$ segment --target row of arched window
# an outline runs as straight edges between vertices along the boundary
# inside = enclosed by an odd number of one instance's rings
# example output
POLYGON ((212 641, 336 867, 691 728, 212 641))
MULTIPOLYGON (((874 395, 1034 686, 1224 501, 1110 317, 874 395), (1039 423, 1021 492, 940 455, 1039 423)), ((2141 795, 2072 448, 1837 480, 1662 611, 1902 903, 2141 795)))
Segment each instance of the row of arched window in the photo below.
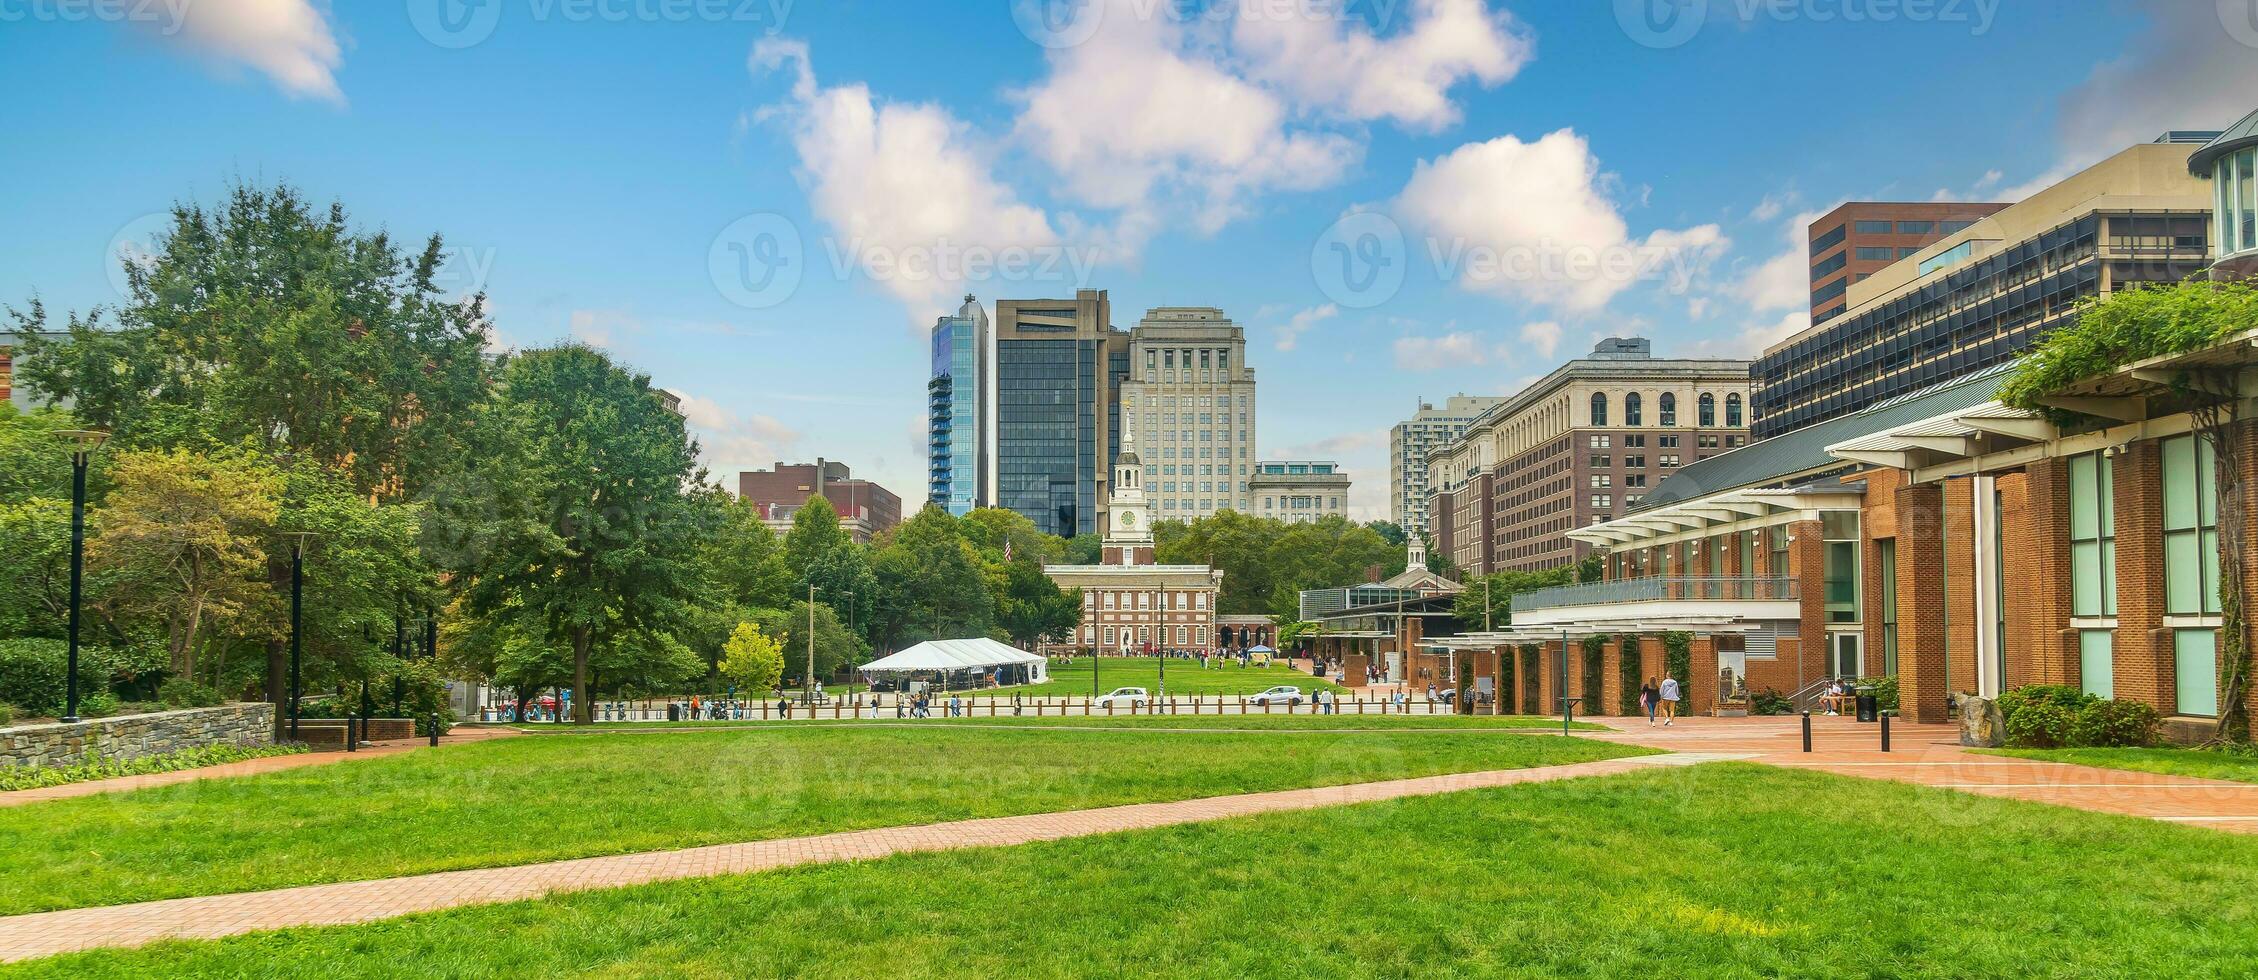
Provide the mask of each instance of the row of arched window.
MULTIPOLYGON (((1645 425, 1643 400, 1639 392, 1625 394, 1623 401, 1623 425, 1633 427, 1645 425)), ((1713 427, 1717 425, 1716 413, 1717 399, 1712 393, 1699 394, 1697 402, 1697 427, 1713 427)), ((1657 399, 1658 425, 1668 427, 1677 425, 1677 400, 1674 393, 1664 392, 1657 399)), ((1604 392, 1591 395, 1590 410, 1590 425, 1596 427, 1609 426, 1609 398, 1604 392)), ((1743 399, 1739 393, 1729 393, 1724 400, 1725 427, 1743 427, 1743 399)))

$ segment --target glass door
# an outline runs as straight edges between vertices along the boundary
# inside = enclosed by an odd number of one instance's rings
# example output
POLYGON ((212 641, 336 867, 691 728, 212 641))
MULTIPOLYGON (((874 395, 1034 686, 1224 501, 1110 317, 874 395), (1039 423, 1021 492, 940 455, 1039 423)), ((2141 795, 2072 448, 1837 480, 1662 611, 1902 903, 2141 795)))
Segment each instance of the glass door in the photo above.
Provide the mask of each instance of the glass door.
POLYGON ((1834 676, 1842 678, 1856 678, 1864 676, 1863 667, 1862 632, 1835 632, 1829 634, 1830 655, 1829 668, 1834 676))

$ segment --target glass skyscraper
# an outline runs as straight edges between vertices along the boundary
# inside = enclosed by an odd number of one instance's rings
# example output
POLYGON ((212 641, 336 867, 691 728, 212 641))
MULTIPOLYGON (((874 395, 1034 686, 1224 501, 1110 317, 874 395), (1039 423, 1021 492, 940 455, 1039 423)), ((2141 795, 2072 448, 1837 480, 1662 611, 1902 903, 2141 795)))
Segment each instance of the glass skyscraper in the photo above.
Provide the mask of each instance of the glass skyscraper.
POLYGON ((986 311, 970 293, 956 314, 938 318, 931 332, 932 373, 929 385, 929 499, 957 517, 989 503, 987 484, 988 415, 984 383, 990 372, 990 330, 986 311))
POLYGON ((995 439, 993 505, 1020 512, 1046 533, 1068 537, 1100 530, 1112 462, 1122 435, 1118 389, 1128 373, 1128 334, 1109 327, 1110 308, 1103 290, 1078 290, 1074 299, 998 300, 995 327, 994 389, 995 439))

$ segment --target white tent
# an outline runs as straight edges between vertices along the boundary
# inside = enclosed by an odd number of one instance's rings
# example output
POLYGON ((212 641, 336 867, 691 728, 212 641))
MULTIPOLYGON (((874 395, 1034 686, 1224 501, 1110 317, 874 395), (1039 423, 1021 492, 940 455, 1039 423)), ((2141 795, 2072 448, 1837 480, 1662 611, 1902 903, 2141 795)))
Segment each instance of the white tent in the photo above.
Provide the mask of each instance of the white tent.
POLYGON ((1006 684, 1037 683, 1047 680, 1047 659, 987 638, 926 641, 860 667, 864 674, 888 673, 901 674, 931 672, 947 675, 970 672, 991 676, 1006 684))

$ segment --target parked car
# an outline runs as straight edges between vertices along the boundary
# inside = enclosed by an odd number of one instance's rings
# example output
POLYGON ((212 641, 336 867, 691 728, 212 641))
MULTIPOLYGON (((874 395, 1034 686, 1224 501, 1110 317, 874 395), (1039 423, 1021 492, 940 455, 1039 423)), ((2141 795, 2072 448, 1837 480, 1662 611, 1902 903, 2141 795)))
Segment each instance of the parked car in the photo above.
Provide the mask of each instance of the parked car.
POLYGON ((1093 700, 1092 706, 1096 708, 1116 708, 1143 707, 1150 703, 1149 691, 1140 687, 1121 687, 1093 700))
POLYGON ((1301 689, 1288 685, 1281 685, 1266 690, 1247 698, 1248 704, 1261 705, 1278 704, 1297 705, 1305 701, 1305 694, 1301 689))
POLYGON ((1455 703, 1458 692, 1456 688, 1449 688, 1439 691, 1435 697, 1436 702, 1451 703, 1455 703))

